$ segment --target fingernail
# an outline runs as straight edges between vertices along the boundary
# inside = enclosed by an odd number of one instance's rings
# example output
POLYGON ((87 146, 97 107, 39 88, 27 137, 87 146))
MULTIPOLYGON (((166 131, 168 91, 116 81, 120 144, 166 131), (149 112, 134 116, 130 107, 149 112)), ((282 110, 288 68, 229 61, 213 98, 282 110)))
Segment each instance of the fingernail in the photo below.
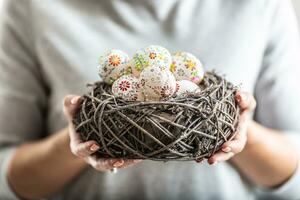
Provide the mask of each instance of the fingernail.
POLYGON ((241 98, 240 93, 237 93, 235 97, 236 101, 239 102, 240 102, 241 98))
POLYGON ((133 160, 134 163, 138 163, 142 161, 143 160, 139 159, 137 160, 133 160))
POLYGON ((91 151, 97 151, 99 148, 99 146, 95 144, 93 144, 90 148, 91 151))
POLYGON ((122 161, 115 161, 117 162, 113 163, 113 167, 118 167, 122 166, 124 162, 122 161))
POLYGON ((76 104, 78 101, 78 97, 73 97, 71 100, 71 104, 76 104))
POLYGON ((221 149, 223 150, 222 151, 226 152, 230 152, 231 150, 231 148, 229 147, 225 147, 221 149))

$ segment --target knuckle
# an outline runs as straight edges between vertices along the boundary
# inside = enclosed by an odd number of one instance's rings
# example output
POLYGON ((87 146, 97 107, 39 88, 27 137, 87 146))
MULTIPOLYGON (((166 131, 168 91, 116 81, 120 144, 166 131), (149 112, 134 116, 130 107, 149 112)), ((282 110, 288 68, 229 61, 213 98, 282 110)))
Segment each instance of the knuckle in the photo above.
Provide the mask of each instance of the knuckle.
POLYGON ((82 148, 74 148, 73 152, 74 152, 75 155, 82 158, 86 157, 86 153, 84 152, 82 148))
POLYGON ((235 153, 241 153, 244 148, 245 145, 242 143, 238 143, 240 144, 237 144, 235 149, 235 153))
POLYGON ((238 147, 235 151, 235 153, 241 153, 242 150, 243 149, 238 147))
POLYGON ((103 170, 106 169, 106 162, 105 164, 106 161, 101 159, 97 159, 96 161, 95 159, 95 168, 99 170, 103 170))
POLYGON ((110 169, 113 168, 113 161, 109 159, 107 159, 103 161, 103 165, 104 165, 106 169, 110 169))
POLYGON ((107 169, 102 165, 104 164, 102 164, 97 161, 95 162, 94 162, 91 164, 93 168, 97 170, 98 171, 104 171, 107 169))
POLYGON ((66 95, 63 99, 63 105, 64 107, 68 107, 69 101, 69 99, 72 97, 70 95, 66 95))
POLYGON ((102 163, 97 161, 98 162, 96 162, 92 165, 96 170, 101 171, 105 170, 105 168, 102 163))
POLYGON ((77 149, 73 147, 73 149, 71 146, 71 151, 74 155, 79 156, 79 154, 78 149, 77 149))

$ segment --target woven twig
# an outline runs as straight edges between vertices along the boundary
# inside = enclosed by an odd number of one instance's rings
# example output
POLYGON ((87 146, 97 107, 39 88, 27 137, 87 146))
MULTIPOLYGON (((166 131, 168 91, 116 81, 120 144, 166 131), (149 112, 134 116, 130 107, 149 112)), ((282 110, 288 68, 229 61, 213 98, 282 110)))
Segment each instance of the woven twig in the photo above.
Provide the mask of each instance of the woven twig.
POLYGON ((190 160, 206 158, 214 154, 221 146, 226 141, 230 140, 234 135, 238 123, 239 109, 234 97, 235 92, 237 88, 227 81, 222 77, 217 75, 213 72, 207 72, 200 86, 202 92, 195 94, 189 94, 184 97, 174 97, 167 101, 143 102, 126 101, 120 98, 116 98, 112 95, 110 86, 99 82, 88 86, 92 89, 88 94, 83 96, 83 102, 74 120, 75 129, 81 136, 84 141, 93 140, 99 142, 100 148, 96 153, 99 157, 106 157, 136 159, 144 159, 168 161, 171 160, 190 160))

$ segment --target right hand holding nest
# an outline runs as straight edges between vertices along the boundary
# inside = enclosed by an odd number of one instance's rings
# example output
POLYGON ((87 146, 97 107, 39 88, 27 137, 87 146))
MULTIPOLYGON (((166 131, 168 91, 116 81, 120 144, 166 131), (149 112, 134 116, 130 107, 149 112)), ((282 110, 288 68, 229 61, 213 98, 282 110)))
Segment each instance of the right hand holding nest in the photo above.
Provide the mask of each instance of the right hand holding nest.
POLYGON ((77 110, 82 102, 82 98, 80 96, 72 95, 67 95, 64 99, 63 109, 64 113, 68 120, 69 124, 68 126, 69 130, 70 142, 70 146, 72 153, 79 157, 83 159, 90 165, 98 171, 102 171, 111 170, 115 168, 124 168, 135 165, 142 160, 125 159, 109 158, 98 158, 92 154, 96 152, 100 147, 97 142, 92 140, 85 142, 82 141, 79 134, 75 130, 72 121, 75 114, 77 110))

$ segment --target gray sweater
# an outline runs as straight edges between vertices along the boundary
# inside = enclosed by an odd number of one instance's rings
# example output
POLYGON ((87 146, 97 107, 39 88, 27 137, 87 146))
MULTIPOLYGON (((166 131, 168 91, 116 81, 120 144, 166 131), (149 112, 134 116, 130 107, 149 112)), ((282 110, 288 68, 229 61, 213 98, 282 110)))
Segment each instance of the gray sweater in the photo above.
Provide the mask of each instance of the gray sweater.
MULTIPOLYGON (((242 90, 253 92, 258 102, 258 106, 254 116, 255 120, 264 125, 279 130, 300 147, 300 91, 300 46, 296 21, 290 0, 85 0, 7 0, 1 20, 0 57, 0 199, 17 199, 8 185, 6 177, 7 166, 15 149, 24 142, 42 138, 59 130, 67 125, 62 110, 62 99, 67 93, 82 94, 86 91, 85 84, 99 80, 96 69, 98 57, 103 51, 113 48, 121 49, 132 55, 137 49, 152 44, 162 45, 172 51, 179 50, 189 51, 201 59, 207 70, 214 69, 221 73, 226 74, 228 79, 236 84, 242 83, 242 90)), ((146 161, 136 166, 121 170, 116 174, 105 172, 97 172, 90 167, 57 194, 48 199, 124 199, 190 199, 213 200, 283 199, 292 200, 300 199, 300 169, 284 184, 278 188, 270 190, 256 187, 233 166, 228 163, 223 163, 213 166, 191 162, 170 162, 166 163, 150 161, 146 161)))

